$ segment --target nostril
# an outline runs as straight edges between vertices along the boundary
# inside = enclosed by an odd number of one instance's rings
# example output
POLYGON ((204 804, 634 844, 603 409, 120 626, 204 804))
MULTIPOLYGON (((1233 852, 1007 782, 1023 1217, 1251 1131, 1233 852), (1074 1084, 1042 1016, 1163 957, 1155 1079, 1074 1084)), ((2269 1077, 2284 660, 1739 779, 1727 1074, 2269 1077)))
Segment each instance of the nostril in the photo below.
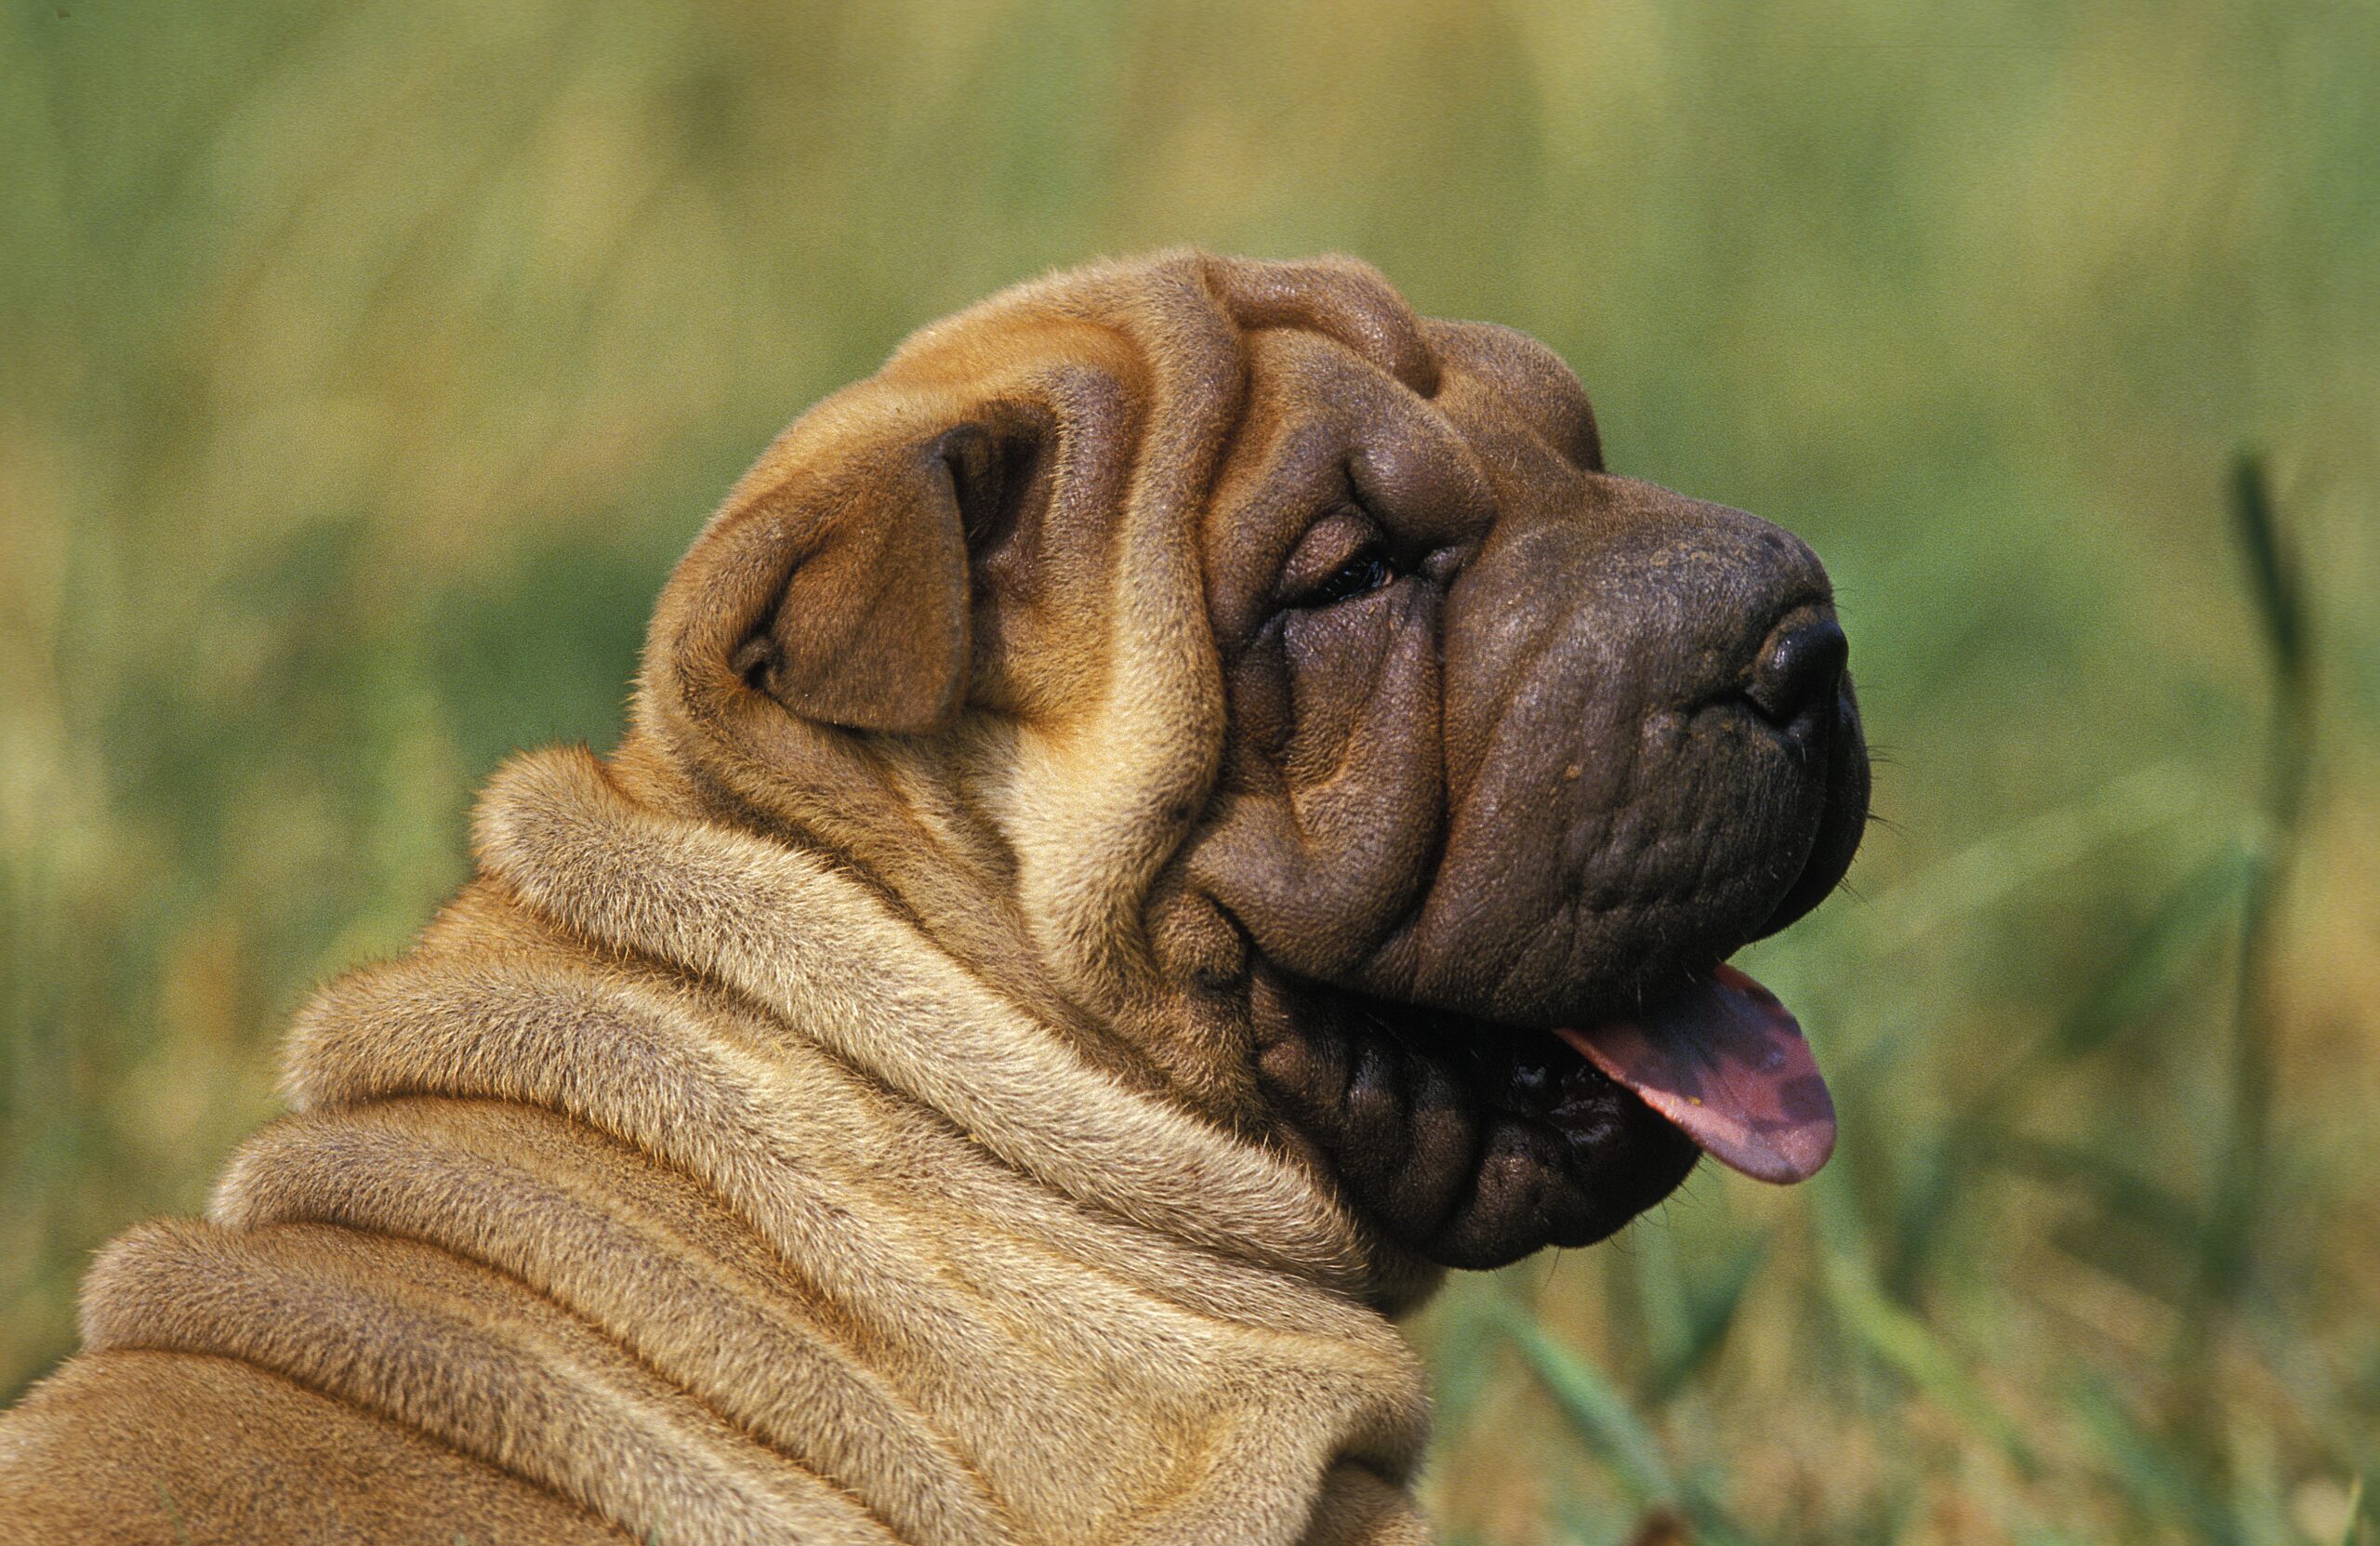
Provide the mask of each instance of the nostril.
POLYGON ((1792 620, 1777 628, 1763 644, 1745 695, 1765 717, 1780 725, 1789 726, 1809 709, 1833 701, 1847 662, 1848 642, 1839 623, 1831 616, 1792 620))

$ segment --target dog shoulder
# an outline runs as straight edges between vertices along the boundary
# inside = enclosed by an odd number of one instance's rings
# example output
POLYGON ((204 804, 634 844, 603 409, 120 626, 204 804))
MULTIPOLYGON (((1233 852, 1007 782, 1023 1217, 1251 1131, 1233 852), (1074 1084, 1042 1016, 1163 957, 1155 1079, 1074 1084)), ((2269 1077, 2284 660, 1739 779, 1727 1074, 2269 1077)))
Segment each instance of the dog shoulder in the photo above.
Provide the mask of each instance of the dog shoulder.
POLYGON ((218 1356, 126 1350, 81 1354, 36 1387, 19 1407, 0 1416, 0 1539, 28 1546, 99 1541, 179 1546, 282 1539, 367 1539, 391 1546, 452 1546, 456 1539, 618 1544, 629 1538, 570 1503, 386 1420, 241 1361, 218 1356))

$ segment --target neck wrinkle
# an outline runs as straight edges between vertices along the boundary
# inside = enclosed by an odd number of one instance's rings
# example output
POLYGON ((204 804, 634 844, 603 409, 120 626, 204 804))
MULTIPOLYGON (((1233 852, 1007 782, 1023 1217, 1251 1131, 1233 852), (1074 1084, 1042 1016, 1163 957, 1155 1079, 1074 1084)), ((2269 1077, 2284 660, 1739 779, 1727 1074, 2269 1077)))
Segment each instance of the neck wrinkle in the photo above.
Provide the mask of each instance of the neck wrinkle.
MULTIPOLYGON (((668 758, 633 736, 603 767, 616 792, 649 813, 712 825, 808 857, 871 899, 896 924, 959 965, 987 993, 997 996, 1110 1077, 1153 1091, 1161 1082, 1152 1062, 1084 1007, 1067 998, 1037 972, 1002 964, 1033 961, 1038 954, 1029 932, 1002 900, 983 894, 981 866, 966 865, 934 842, 934 825, 906 811, 869 823, 845 815, 840 828, 820 831, 804 814, 807 799, 788 810, 776 808, 740 780, 696 768, 681 773, 668 758), (668 770, 660 777, 621 776, 623 759, 668 770), (906 831, 915 841, 872 841, 887 826, 906 831)), ((985 841, 998 841, 997 829, 985 824, 985 841)))
POLYGON ((492 780, 473 824, 485 872, 537 911, 602 945, 671 963, 754 1001, 866 1075, 936 1111, 1002 1160, 1082 1204, 1223 1256, 1289 1273, 1362 1303, 1380 1301, 1376 1245, 1313 1175, 1260 1145, 1235 1137, 1090 1067, 1057 1034, 989 990, 862 885, 807 853, 745 832, 699 824, 637 804, 584 749, 553 748, 518 758, 492 780))
MULTIPOLYGON (((489 1302, 439 1334, 466 1339, 487 1390, 546 1368, 582 1321, 633 1355, 571 1362, 564 1381, 602 1409, 631 1414, 698 1403, 640 1438, 641 1460, 589 1469, 567 1446, 522 1439, 500 1409, 366 1378, 339 1393, 636 1527, 664 1516, 691 1540, 738 1539, 739 1496, 810 1487, 771 1469, 787 1462, 856 1496, 917 1539, 1296 1539, 1351 1487, 1403 1517, 1429 1422, 1425 1377, 1382 1309, 1409 1292, 1312 1171, 1107 1077, 816 855, 684 814, 678 789, 612 773, 582 748, 531 753, 495 778, 476 817, 483 872, 405 958, 345 975, 299 1014, 287 1086, 298 1113, 254 1140, 218 1190, 213 1213, 257 1293, 315 1292, 316 1267, 274 1256, 277 1240, 329 1226, 377 1260, 426 1261, 407 1241, 451 1254, 440 1270, 489 1302), (720 1496, 714 1530, 627 1477, 672 1476, 722 1467, 749 1475, 720 1496)), ((356 1281, 324 1340, 358 1341, 338 1368, 412 1357, 389 1285, 356 1281)), ((180 1302, 165 1292, 126 1294, 111 1339, 151 1347, 180 1302)), ((309 1347, 223 1350, 307 1377, 309 1347)))

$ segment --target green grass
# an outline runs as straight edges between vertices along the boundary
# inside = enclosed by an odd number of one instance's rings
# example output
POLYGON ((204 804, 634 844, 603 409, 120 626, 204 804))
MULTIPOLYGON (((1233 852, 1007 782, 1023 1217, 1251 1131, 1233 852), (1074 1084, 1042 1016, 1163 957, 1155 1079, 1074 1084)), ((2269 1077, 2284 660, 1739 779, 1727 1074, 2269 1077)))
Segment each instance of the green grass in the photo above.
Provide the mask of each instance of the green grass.
POLYGON ((1509 321, 1558 346, 1592 389, 1618 466, 1782 521, 1812 538, 1838 577, 1880 769, 1877 829, 1844 896, 1746 960, 1801 1012, 1842 1099, 1840 1156, 1812 1185, 1779 1193, 1710 1173, 1614 1244, 1458 1283, 1415 1327, 1441 1373, 1443 1424, 1427 1491, 1457 1541, 1618 1540, 1660 1506, 1712 1541, 2355 1541, 2380 1450, 2380 610, 2379 13, 2362 5, 1674 3, 730 6, 227 3, 148 7, 66 0, 0 16, 0 1391, 19 1388, 72 1346, 72 1291, 92 1248, 139 1216, 196 1209, 230 1145, 266 1115, 281 1023, 314 980, 402 942, 462 873, 468 792, 514 744, 613 736, 646 611, 669 562, 745 460, 807 400, 868 369, 905 329, 1045 266, 1185 239, 1260 254, 1349 249, 1379 262, 1426 311, 1509 321))

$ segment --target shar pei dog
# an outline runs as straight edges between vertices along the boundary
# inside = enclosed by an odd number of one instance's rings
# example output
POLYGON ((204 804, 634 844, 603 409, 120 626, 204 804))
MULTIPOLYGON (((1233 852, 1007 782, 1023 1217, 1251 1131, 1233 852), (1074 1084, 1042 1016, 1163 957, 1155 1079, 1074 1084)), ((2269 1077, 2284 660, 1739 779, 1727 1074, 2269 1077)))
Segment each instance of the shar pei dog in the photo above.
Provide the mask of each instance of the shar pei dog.
POLYGON ((1290 1542, 1425 1540, 1409 1486, 1426 1434, 1424 1377, 1394 1324, 1443 1274, 1599 1239, 1673 1190, 1702 1154, 1771 1182, 1808 1175, 1833 1145, 1832 1104, 1792 1016, 1726 958, 1812 908, 1844 875, 1867 816, 1867 760, 1826 575, 1806 547, 1774 525, 1607 471, 1587 396, 1554 353, 1502 326, 1424 320, 1359 262, 1249 263, 1183 252, 1046 277, 919 332, 875 376, 816 404, 743 478, 665 586, 619 747, 534 750, 495 774, 474 815, 475 875, 402 958, 337 978, 298 1014, 284 1077, 292 1110, 231 1158, 205 1219, 140 1226, 100 1254, 82 1293, 83 1351, 0 1422, 0 1538, 26 1541, 1290 1542))

